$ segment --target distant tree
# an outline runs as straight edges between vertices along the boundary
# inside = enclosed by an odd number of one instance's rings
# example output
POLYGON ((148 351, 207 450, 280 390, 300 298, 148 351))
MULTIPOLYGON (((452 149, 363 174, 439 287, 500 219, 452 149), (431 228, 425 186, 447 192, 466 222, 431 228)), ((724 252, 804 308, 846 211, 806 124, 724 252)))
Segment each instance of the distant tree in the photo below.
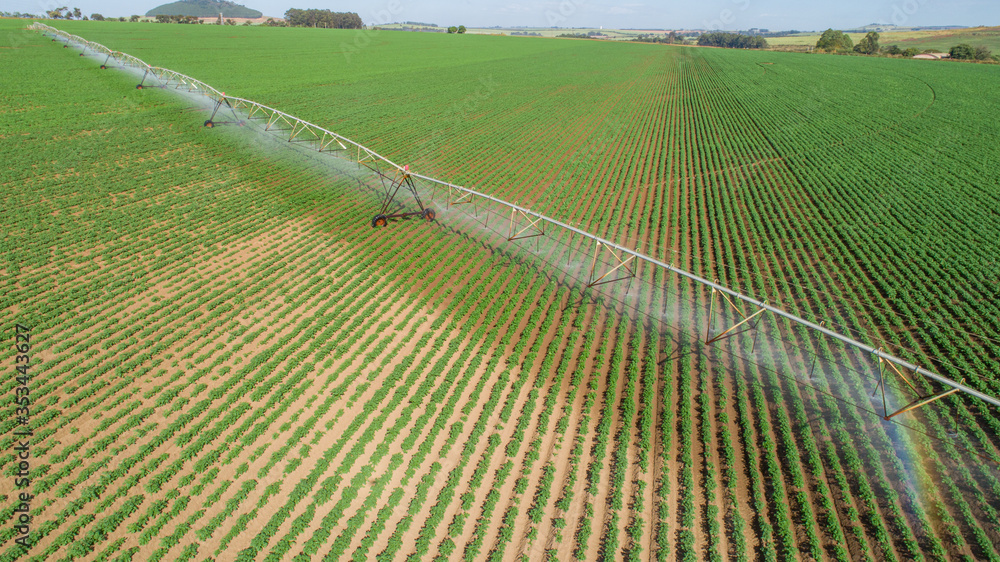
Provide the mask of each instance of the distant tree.
POLYGON ((976 52, 974 48, 967 44, 959 44, 959 45, 952 47, 949 52, 951 58, 959 60, 970 60, 975 58, 976 52))
POLYGON ((883 47, 883 53, 890 55, 895 55, 897 56, 902 54, 903 52, 898 45, 893 45, 888 47, 883 47))
POLYGON ((454 26, 451 26, 447 28, 447 33, 452 34, 454 34, 458 32, 458 28, 454 26))
POLYGON ((82 15, 80 8, 76 7, 73 10, 73 17, 77 19, 80 19, 82 15))
POLYGON ((291 27, 317 27, 335 29, 363 29, 363 23, 359 15, 352 12, 333 12, 329 10, 311 9, 306 10, 291 8, 284 13, 287 25, 291 27))
POLYGON ((459 34, 465 34, 467 30, 465 26, 464 25, 460 25, 459 27, 458 25, 457 32, 459 34))
POLYGON ((135 23, 133 22, 137 22, 140 20, 140 16, 138 15, 132 15, 129 17, 129 21, 135 23))
POLYGON ((992 59, 992 54, 990 50, 985 46, 980 46, 975 49, 974 59, 983 61, 992 59))
POLYGON ((235 26, 236 24, 235 20, 231 19, 226 19, 225 21, 225 25, 230 26, 235 26))
POLYGON ((853 42, 849 35, 838 30, 831 29, 826 29, 816 44, 816 49, 829 52, 850 51, 853 47, 853 42))
POLYGON ((723 32, 709 32, 699 36, 697 43, 700 46, 709 46, 744 49, 760 49, 767 48, 767 42, 765 38, 758 35, 754 36, 723 32))
MULTIPOLYGON (((118 19, 118 21, 122 22, 126 22, 127 21, 125 17, 124 16, 120 16, 118 19)), ((138 17, 136 16, 137 19, 133 21, 138 21, 138 17)))
POLYGON ((52 19, 62 19, 64 16, 62 12, 69 9, 66 7, 62 7, 52 10, 46 12, 47 16, 52 19))
POLYGON ((95 13, 90 16, 91 20, 98 21, 105 21, 106 18, 101 14, 99 13, 95 13))
POLYGON ((864 54, 871 55, 879 52, 879 33, 872 31, 867 33, 865 37, 859 41, 859 43, 854 47, 854 51, 864 54))

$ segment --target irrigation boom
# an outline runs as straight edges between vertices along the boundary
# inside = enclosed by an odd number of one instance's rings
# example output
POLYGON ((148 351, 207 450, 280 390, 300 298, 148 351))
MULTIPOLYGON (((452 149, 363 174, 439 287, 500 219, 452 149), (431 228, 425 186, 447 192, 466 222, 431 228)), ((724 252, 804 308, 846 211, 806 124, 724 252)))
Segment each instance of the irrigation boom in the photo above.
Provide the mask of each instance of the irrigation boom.
POLYGON ((591 241, 596 248, 588 287, 635 277, 635 267, 629 267, 630 262, 643 263, 678 275, 711 290, 713 308, 716 292, 756 308, 749 317, 733 306, 743 320, 714 338, 706 337, 706 343, 717 341, 739 326, 747 323, 755 328, 754 317, 767 312, 877 358, 879 383, 883 396, 883 416, 886 420, 954 393, 960 392, 1000 408, 1000 401, 965 384, 951 379, 784 310, 667 263, 594 235, 553 218, 473 189, 413 172, 351 139, 253 100, 230 96, 203 82, 169 69, 154 67, 133 56, 37 22, 28 28, 47 33, 88 50, 106 57, 103 68, 112 60, 119 65, 143 72, 143 78, 136 87, 141 90, 149 78, 155 79, 161 88, 171 88, 205 96, 215 102, 215 109, 204 125, 211 128, 220 109, 229 109, 242 125, 242 118, 264 122, 265 130, 286 134, 289 142, 305 142, 318 151, 345 157, 372 170, 381 180, 386 193, 381 210, 372 220, 372 227, 386 226, 391 218, 418 215, 427 220, 434 220, 436 215, 433 209, 424 205, 413 180, 417 179, 433 186, 446 189, 449 206, 481 199, 510 211, 510 226, 507 241, 545 235, 546 227, 561 229, 591 241), (891 412, 886 404, 883 361, 918 395, 905 406, 891 412), (921 395, 899 369, 921 375, 949 388, 929 395, 921 395), (408 213, 386 214, 395 197, 402 190, 412 192, 420 211, 408 213), (617 262, 610 271, 596 278, 597 255, 602 249, 611 253, 617 262), (626 272, 625 276, 606 280, 611 273, 620 269, 626 272))

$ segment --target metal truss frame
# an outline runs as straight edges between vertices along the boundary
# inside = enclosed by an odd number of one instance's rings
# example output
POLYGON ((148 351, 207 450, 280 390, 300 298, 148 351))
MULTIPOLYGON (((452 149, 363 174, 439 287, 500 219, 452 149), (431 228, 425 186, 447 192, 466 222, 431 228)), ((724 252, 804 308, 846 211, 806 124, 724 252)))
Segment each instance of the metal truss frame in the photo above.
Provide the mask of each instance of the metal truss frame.
POLYGON ((29 28, 46 33, 98 54, 103 54, 121 66, 144 71, 143 82, 151 76, 162 86, 206 96, 216 102, 216 111, 225 106, 242 119, 263 121, 267 131, 284 136, 288 142, 302 143, 317 151, 353 161, 379 175, 385 191, 380 213, 372 221, 373 226, 385 226, 389 218, 419 215, 430 221, 434 218, 434 208, 423 204, 415 179, 432 187, 431 201, 447 208, 473 202, 478 216, 480 202, 485 206, 487 226, 492 206, 510 214, 506 240, 513 241, 528 238, 580 236, 596 244, 588 282, 591 287, 635 278, 638 264, 672 274, 712 290, 712 299, 705 344, 710 345, 748 329, 755 331, 765 312, 806 328, 811 332, 876 356, 879 363, 879 381, 876 391, 883 391, 883 418, 887 420, 959 392, 1000 408, 1000 400, 965 384, 965 379, 955 381, 826 327, 824 321, 818 324, 760 300, 743 294, 662 261, 596 236, 578 228, 523 207, 473 189, 409 171, 409 166, 401 166, 361 144, 329 130, 252 100, 230 96, 200 81, 168 69, 153 67, 137 58, 40 23, 34 23, 29 28), (890 414, 885 399, 885 369, 886 365, 919 396, 916 400, 890 414), (716 336, 711 338, 716 292, 740 315, 741 320, 716 336), (420 212, 386 215, 395 197, 404 188, 416 197, 420 212), (903 374, 904 370, 947 387, 944 391, 922 397, 914 384, 903 374), (614 260, 607 271, 599 272, 597 254, 607 251, 614 260), (737 302, 758 309, 747 315, 737 306, 737 302), (444 188, 445 202, 434 202, 439 187, 444 188), (619 271, 625 273, 609 277, 619 271))
POLYGON ((620 252, 616 252, 614 248, 610 247, 598 240, 595 240, 595 250, 590 270, 589 276, 588 287, 593 287, 618 281, 629 280, 629 288, 631 285, 631 280, 636 277, 635 269, 629 265, 636 259, 635 254, 624 259, 620 252), (610 269, 599 276, 595 276, 600 272, 597 270, 598 260, 602 248, 614 258, 618 265, 611 265, 610 269), (620 269, 625 271, 624 275, 619 276, 608 279, 608 277, 620 269))
MULTIPOLYGON (((924 396, 904 373, 899 369, 897 365, 878 355, 878 382, 872 396, 881 391, 883 414, 883 419, 890 420, 894 417, 929 404, 960 391, 960 388, 953 388, 924 396), (886 367, 900 379, 905 382, 907 386, 917 397, 906 405, 890 413, 885 393, 886 377, 886 367)), ((964 383, 964 378, 958 382, 964 383)), ((917 374, 916 369, 913 374, 917 374)))
POLYGON ((544 229, 545 223, 541 218, 528 216, 522 211, 511 207, 510 219, 507 237, 507 241, 512 241, 546 236, 544 229))
POLYGON ((454 206, 469 204, 475 205, 475 201, 474 194, 470 192, 461 190, 448 183, 447 190, 446 208, 449 209, 454 206))
POLYGON ((751 330, 755 332, 754 343, 752 349, 756 347, 756 329, 761 319, 757 317, 767 310, 763 306, 748 316, 737 306, 733 302, 725 292, 724 293, 712 287, 707 330, 704 344, 708 345, 727 338, 732 337, 747 330, 751 330), (742 319, 719 334, 713 337, 710 336, 714 321, 714 312, 716 296, 717 292, 725 301, 742 319), (745 325, 750 326, 739 331, 734 331, 745 325), (753 321, 757 318, 756 322, 753 321))

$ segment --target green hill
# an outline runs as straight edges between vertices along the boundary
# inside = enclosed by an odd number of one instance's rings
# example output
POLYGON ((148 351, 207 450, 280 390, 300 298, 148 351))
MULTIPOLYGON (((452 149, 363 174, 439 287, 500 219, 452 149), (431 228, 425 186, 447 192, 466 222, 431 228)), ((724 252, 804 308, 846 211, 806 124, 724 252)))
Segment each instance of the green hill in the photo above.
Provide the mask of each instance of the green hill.
POLYGON ((182 0, 161 5, 148 11, 145 15, 150 18, 159 15, 184 15, 202 17, 217 16, 221 13, 225 18, 257 18, 262 17, 262 12, 225 0, 182 0))

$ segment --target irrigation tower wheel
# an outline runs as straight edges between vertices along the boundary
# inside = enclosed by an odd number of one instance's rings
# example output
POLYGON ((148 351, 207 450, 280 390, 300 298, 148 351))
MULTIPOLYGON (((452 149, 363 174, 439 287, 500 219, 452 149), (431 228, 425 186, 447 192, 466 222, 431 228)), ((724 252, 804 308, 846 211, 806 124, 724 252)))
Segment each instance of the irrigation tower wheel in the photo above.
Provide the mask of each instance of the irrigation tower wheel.
POLYGON ((388 225, 388 218, 384 215, 376 215, 372 220, 372 228, 385 227, 388 225))
POLYGON ((100 64, 100 69, 105 70, 103 69, 107 69, 106 65, 102 64, 101 66, 100 64))
POLYGON ((425 220, 429 222, 435 220, 436 216, 436 212, 430 208, 425 208, 423 212, 423 216, 425 220))
POLYGON ((138 84, 137 86, 136 84, 136 89, 140 90, 143 89, 143 85, 142 84, 138 84))
POLYGON ((211 119, 204 121, 204 125, 206 128, 210 128, 214 127, 214 124, 211 119))

